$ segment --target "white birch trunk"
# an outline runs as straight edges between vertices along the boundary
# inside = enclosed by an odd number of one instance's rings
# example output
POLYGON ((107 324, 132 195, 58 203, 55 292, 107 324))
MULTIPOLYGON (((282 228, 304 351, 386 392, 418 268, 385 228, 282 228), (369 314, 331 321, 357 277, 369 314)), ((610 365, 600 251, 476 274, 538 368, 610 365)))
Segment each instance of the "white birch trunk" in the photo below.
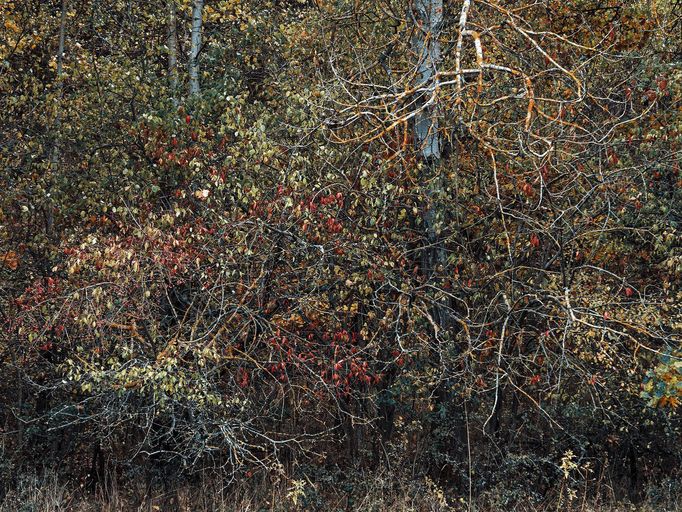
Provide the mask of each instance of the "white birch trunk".
POLYGON ((190 96, 199 94, 200 90, 200 86, 199 77, 200 71, 198 59, 201 48, 201 42, 202 20, 204 0, 194 0, 194 4, 192 14, 191 39, 191 43, 189 59, 189 88, 190 96))
POLYGON ((174 105, 178 105, 177 93, 178 89, 177 46, 177 13, 175 0, 169 0, 168 5, 168 37, 167 41, 168 53, 168 67, 169 83, 172 100, 174 105))

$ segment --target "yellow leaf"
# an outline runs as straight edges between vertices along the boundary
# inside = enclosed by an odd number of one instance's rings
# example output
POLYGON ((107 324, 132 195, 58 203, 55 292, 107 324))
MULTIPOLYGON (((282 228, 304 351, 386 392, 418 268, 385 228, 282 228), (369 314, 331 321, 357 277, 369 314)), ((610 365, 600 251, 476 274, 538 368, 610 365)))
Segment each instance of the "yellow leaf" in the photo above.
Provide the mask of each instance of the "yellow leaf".
POLYGON ((11 30, 16 33, 20 32, 20 29, 13 20, 9 19, 7 19, 4 24, 4 27, 9 30, 11 30))

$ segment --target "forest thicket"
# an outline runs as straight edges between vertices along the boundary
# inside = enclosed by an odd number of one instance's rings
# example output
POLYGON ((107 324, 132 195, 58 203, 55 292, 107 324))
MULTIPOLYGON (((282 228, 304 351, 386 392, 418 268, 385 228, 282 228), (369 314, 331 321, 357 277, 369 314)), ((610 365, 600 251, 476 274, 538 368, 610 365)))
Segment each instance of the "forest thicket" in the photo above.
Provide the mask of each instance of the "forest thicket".
POLYGON ((1 0, 0 16, 0 510, 586 510, 634 505, 665 511, 680 507, 682 454, 682 174, 682 2, 677 0, 1 0))

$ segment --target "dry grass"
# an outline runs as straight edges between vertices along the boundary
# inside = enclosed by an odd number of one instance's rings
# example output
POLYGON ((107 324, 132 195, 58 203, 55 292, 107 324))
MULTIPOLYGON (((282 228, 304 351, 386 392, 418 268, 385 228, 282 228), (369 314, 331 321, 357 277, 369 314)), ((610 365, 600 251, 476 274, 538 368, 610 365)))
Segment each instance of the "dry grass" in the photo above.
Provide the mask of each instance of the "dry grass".
POLYGON ((26 477, 21 479, 15 489, 8 493, 0 503, 0 512, 233 512, 272 512, 305 511, 345 512, 350 511, 375 512, 492 512, 512 510, 522 512, 552 512, 565 511, 588 512, 674 512, 682 510, 680 497, 667 496, 663 503, 646 502, 638 505, 622 502, 596 504, 592 501, 580 497, 569 500, 556 497, 540 504, 532 504, 529 500, 510 507, 488 495, 469 504, 465 498, 448 499, 445 492, 428 479, 417 482, 389 482, 386 474, 377 474, 375 478, 365 480, 362 488, 350 493, 334 484, 324 489, 309 480, 254 479, 230 485, 218 478, 205 478, 198 484, 180 487, 171 491, 149 493, 135 481, 121 488, 110 482, 93 494, 85 492, 81 485, 74 488, 61 484, 53 473, 42 478, 26 477))

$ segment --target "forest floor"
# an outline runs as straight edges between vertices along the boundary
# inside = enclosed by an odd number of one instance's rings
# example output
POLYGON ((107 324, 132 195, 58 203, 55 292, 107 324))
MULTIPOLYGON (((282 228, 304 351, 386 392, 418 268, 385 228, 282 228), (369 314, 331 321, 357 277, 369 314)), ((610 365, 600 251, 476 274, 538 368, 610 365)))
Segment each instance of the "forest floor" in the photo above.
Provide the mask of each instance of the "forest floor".
POLYGON ((324 487, 305 480, 274 480, 254 477, 250 481, 231 485, 212 479, 163 491, 159 488, 152 492, 138 481, 122 487, 109 484, 106 494, 100 486, 93 491, 86 483, 71 485, 60 483, 56 477, 20 479, 18 486, 6 493, 0 501, 0 512, 148 512, 279 512, 298 511, 351 512, 487 512, 508 511, 531 512, 569 511, 594 512, 677 512, 682 510, 682 496, 671 491, 679 485, 668 486, 667 493, 663 486, 642 493, 635 504, 629 498, 606 495, 600 499, 581 495, 580 489, 562 488, 552 491, 541 499, 533 498, 531 489, 504 490, 484 493, 476 497, 453 497, 428 478, 416 482, 387 482, 385 475, 377 475, 376 482, 366 481, 360 490, 348 481, 345 485, 331 484, 324 487))

